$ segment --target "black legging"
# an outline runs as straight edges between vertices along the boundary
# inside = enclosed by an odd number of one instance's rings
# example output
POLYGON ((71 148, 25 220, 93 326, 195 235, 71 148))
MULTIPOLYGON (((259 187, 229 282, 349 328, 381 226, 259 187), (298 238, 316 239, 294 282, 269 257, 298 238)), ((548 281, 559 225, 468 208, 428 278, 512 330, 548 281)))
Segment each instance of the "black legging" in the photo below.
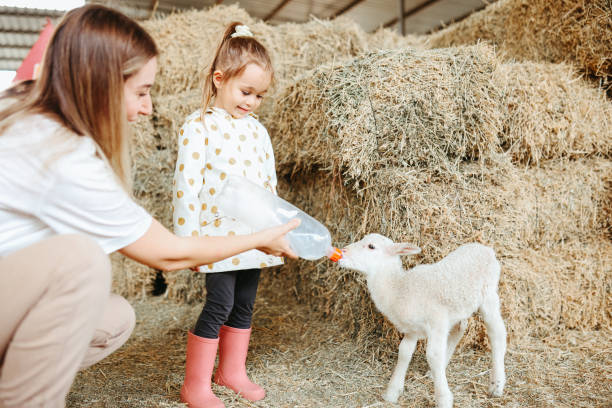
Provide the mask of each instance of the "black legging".
POLYGON ((220 326, 225 325, 240 329, 250 329, 254 305, 261 269, 249 269, 245 270, 211 273, 206 274, 206 302, 196 324, 194 331, 195 335, 215 340, 219 334, 220 326))

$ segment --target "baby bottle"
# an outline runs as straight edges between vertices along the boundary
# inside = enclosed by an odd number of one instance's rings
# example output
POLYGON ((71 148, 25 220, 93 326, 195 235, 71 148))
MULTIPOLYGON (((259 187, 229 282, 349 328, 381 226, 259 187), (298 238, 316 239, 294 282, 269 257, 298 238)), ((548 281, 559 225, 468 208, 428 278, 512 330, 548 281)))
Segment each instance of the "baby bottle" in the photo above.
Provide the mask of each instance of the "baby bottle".
POLYGON ((315 219, 273 193, 257 185, 242 177, 230 175, 215 199, 215 204, 224 216, 235 218, 257 231, 270 227, 283 224, 294 218, 298 218, 302 221, 299 226, 288 233, 287 237, 292 248, 299 257, 309 260, 315 260, 325 256, 336 263, 341 257, 341 251, 331 245, 331 237, 327 228, 315 219))

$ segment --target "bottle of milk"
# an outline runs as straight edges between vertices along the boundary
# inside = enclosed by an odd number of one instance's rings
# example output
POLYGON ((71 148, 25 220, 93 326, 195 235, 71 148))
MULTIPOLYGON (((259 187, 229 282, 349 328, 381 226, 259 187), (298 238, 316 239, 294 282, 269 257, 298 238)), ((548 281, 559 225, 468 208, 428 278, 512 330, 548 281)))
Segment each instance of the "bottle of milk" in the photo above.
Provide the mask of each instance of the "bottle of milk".
POLYGON ((340 259, 342 255, 340 250, 331 244, 331 237, 327 228, 315 219, 296 207, 262 187, 257 185, 242 177, 230 175, 215 200, 215 204, 224 215, 238 219, 256 231, 285 223, 294 218, 298 218, 302 221, 299 226, 288 233, 287 237, 292 248, 299 257, 309 260, 315 260, 325 256, 335 262, 340 259), (239 201, 236 197, 240 197, 239 201))

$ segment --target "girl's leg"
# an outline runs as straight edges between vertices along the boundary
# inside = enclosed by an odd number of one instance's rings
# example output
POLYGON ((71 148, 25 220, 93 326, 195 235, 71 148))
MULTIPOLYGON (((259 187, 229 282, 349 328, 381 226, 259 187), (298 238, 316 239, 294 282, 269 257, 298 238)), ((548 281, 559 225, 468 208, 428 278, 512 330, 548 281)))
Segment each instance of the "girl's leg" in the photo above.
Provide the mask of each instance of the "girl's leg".
POLYGON ((224 403, 213 394, 211 387, 211 379, 219 342, 219 330, 230 314, 234 301, 234 289, 236 278, 236 272, 220 272, 206 274, 206 287, 207 291, 205 305, 199 317, 193 332, 188 333, 186 357, 185 378, 180 391, 181 401, 186 403, 191 407, 224 408, 224 403))
POLYGON ((239 271, 237 279, 234 301, 234 307, 226 324, 221 327, 219 345, 219 365, 215 377, 216 383, 230 388, 248 400, 255 401, 263 399, 266 391, 258 385, 250 381, 246 373, 246 360, 250 337, 252 312, 260 274, 260 269, 239 271))
POLYGON ((65 397, 82 362, 109 297, 111 277, 111 267, 108 257, 94 241, 87 237, 76 235, 65 235, 52 237, 0 259, 0 322, 0 407, 64 407, 65 397))
POLYGON ((212 339, 218 338, 220 328, 227 320, 234 306, 235 287, 238 271, 212 273, 206 274, 206 301, 203 309, 199 317, 193 332, 196 336, 212 339))
POLYGON ((251 325, 254 304, 258 287, 261 269, 251 269, 237 272, 235 287, 233 308, 225 324, 227 326, 240 329, 249 329, 251 325))

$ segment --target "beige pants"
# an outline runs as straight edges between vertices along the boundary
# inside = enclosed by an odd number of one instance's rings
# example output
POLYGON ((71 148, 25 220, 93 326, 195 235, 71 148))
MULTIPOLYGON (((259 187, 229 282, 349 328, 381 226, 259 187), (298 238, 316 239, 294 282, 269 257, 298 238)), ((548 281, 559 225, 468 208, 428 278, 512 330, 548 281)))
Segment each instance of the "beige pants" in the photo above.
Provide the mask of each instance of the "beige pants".
POLYGON ((126 300, 116 295, 110 295, 111 270, 109 258, 92 239, 78 235, 64 235, 50 238, 0 259, 0 408, 31 407, 64 407, 66 396, 78 370, 93 364, 110 354, 124 343, 132 332, 135 321, 134 311, 126 300))

